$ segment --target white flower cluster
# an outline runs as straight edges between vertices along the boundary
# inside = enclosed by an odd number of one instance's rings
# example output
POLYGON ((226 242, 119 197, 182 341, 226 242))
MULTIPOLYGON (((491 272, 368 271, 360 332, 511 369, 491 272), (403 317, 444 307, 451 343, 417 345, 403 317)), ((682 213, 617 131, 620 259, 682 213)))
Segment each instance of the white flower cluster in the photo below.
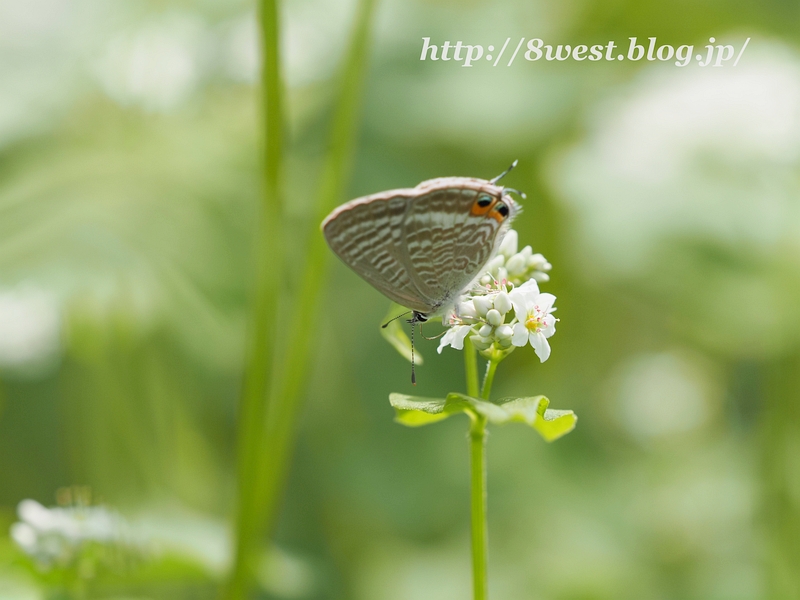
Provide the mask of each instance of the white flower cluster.
POLYGON ((508 231, 502 242, 497 255, 490 260, 486 266, 487 273, 479 279, 479 283, 485 286, 498 282, 506 281, 516 286, 532 279, 540 283, 549 281, 548 273, 552 267, 542 254, 532 252, 531 246, 526 246, 518 253, 518 233, 513 229, 508 231))
POLYGON ((11 526, 10 535, 19 547, 43 566, 59 565, 63 566, 72 562, 86 545, 92 543, 113 544, 122 540, 127 529, 126 523, 121 516, 101 506, 75 506, 48 508, 32 499, 27 499, 20 502, 17 509, 19 520, 11 526))
POLYGON ((529 245, 517 253, 517 232, 511 229, 503 241, 498 255, 487 264, 487 273, 478 280, 480 285, 463 295, 453 312, 445 317, 443 321, 449 328, 442 337, 438 349, 439 354, 446 345, 463 350, 465 338, 469 335, 473 344, 483 355, 507 354, 515 348, 531 344, 542 363, 550 357, 550 347, 547 339, 555 333, 555 324, 557 320, 552 314, 556 297, 548 293, 540 293, 537 281, 548 281, 551 266, 541 254, 533 254, 529 245))

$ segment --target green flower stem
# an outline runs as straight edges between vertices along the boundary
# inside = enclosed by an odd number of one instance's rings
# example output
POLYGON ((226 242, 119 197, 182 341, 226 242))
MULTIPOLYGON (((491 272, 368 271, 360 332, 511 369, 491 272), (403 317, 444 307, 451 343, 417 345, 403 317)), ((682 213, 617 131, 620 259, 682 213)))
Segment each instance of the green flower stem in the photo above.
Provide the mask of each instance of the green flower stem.
POLYGON ((470 430, 471 496, 471 523, 474 600, 487 600, 488 596, 487 561, 487 540, 488 536, 487 521, 486 457, 486 419, 478 415, 472 415, 472 424, 470 430))
POLYGON ((471 340, 467 337, 464 341, 464 351, 467 395, 474 397, 478 397, 479 391, 477 357, 477 352, 471 340))
MULTIPOLYGON (((470 434, 471 508, 471 524, 474 600, 488 600, 487 551, 488 528, 487 523, 486 431, 486 418, 474 412, 470 412, 471 422, 470 434)), ((464 347, 467 394, 477 398, 479 388, 478 379, 477 352, 471 341, 466 338, 464 347)), ((481 391, 481 398, 488 400, 495 372, 499 361, 490 360, 481 391)))
POLYGON ((487 370, 485 375, 481 392, 481 398, 485 400, 489 400, 493 381, 496 369, 500 361, 498 360, 490 360, 487 365, 487 370))

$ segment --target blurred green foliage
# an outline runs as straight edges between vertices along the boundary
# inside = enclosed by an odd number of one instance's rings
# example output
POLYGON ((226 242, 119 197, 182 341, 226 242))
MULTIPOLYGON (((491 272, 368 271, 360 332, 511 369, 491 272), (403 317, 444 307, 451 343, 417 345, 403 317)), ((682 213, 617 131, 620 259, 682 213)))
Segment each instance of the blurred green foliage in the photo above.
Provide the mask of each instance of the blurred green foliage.
MULTIPOLYGON (((541 366, 528 348, 514 353, 498 368, 495 397, 541 394, 581 415, 580 428, 555 444, 547 445, 519 426, 500 429, 489 440, 490 581, 494 598, 564 600, 796 598, 800 593, 800 482, 798 281, 800 82, 796 4, 783 2, 644 3, 629 1, 392 2, 379 2, 352 180, 342 200, 443 175, 491 177, 519 158, 507 182, 529 195, 516 225, 521 240, 553 262, 552 281, 541 288, 558 296, 560 321, 550 360, 541 366), (418 61, 421 38, 499 45, 508 37, 541 37, 552 43, 623 43, 633 35, 675 45, 753 38, 738 70, 631 63, 524 63, 507 68, 418 61)), ((85 595, 100 598, 213 598, 230 562, 235 488, 236 413, 242 378, 259 186, 258 59, 254 6, 246 1, 0 0, 0 530, 9 531, 23 498, 54 506, 59 487, 88 484, 96 500, 118 510, 146 543, 146 555, 121 571, 89 577, 85 595)), ((408 383, 408 365, 377 331, 389 303, 340 264, 334 262, 321 305, 304 316, 314 328, 300 429, 274 543, 265 545, 259 576, 261 598, 397 600, 461 599, 469 595, 469 485, 464 424, 455 419, 417 430, 398 427, 386 398, 391 391, 443 398, 463 381, 462 355, 423 341, 417 388, 408 383)), ((298 268, 274 276, 288 287, 300 277, 326 152, 336 73, 351 31, 354 4, 329 0, 292 0, 282 6, 287 95, 286 254, 298 268)), ((5 534, 0 537, 0 598, 63 598, 66 593, 5 534)))

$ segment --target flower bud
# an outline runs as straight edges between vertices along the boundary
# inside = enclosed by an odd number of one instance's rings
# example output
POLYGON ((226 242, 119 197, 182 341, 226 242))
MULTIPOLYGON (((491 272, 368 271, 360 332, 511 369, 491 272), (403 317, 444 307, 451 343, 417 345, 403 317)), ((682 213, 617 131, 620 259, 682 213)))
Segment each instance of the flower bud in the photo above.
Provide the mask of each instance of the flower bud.
POLYGON ((483 337, 479 335, 470 336, 470 339, 477 350, 486 350, 492 345, 492 340, 488 338, 483 337))
POLYGON ((492 307, 492 298, 489 296, 476 296, 472 301, 478 316, 485 317, 487 313, 492 307))
POLYGON ((495 327, 501 325, 503 322, 503 315, 497 310, 493 308, 487 312, 486 319, 489 325, 495 327))
POLYGON ((502 291, 503 292, 498 293, 494 300, 494 308, 502 314, 506 314, 511 310, 512 306, 511 300, 506 292, 502 291))
POLYGON ((520 275, 526 270, 527 266, 525 257, 521 254, 516 254, 510 257, 505 266, 509 274, 512 276, 520 275))
POLYGON ((485 269, 494 275, 497 269, 501 268, 505 262, 505 258, 501 253, 489 261, 486 265, 485 269))
POLYGON ((507 258, 510 257, 517 252, 518 240, 518 232, 512 229, 507 232, 499 248, 499 253, 503 255, 507 258))
POLYGON ((456 313, 459 317, 466 318, 477 318, 478 315, 473 302, 460 302, 457 307, 456 313))
POLYGON ((492 326, 488 324, 484 324, 479 330, 478 332, 480 336, 488 338, 492 334, 493 328, 492 326))
POLYGON ((538 271, 535 271, 535 272, 531 274, 531 278, 536 281, 541 283, 548 282, 550 279, 549 274, 538 271))
POLYGON ((538 253, 537 254, 530 256, 527 261, 528 267, 543 271, 547 271, 551 270, 552 266, 546 259, 542 254, 538 253))
POLYGON ((512 345, 512 338, 507 338, 509 339, 505 339, 497 340, 496 344, 500 346, 503 349, 507 349, 511 347, 512 345))
POLYGON ((510 340, 513 335, 513 329, 509 324, 505 324, 498 326, 495 332, 496 338, 501 341, 510 340))

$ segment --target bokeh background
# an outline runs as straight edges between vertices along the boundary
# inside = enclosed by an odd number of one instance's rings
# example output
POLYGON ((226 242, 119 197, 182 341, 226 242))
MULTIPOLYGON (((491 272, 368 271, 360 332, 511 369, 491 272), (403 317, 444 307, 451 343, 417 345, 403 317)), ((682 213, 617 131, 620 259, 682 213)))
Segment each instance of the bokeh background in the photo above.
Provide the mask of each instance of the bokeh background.
MULTIPOLYGON (((550 360, 541 365, 528 347, 503 362, 494 385, 496 396, 546 394, 554 407, 578 412, 577 431, 550 445, 522 426, 494 429, 489 442, 490 585, 494 598, 557 600, 780 600, 800 597, 800 62, 796 2, 640 2, 632 0, 380 2, 375 14, 348 192, 338 201, 447 174, 490 178, 519 158, 506 183, 528 193, 516 226, 521 241, 549 258, 560 320, 550 360), (511 68, 419 61, 422 37, 499 46, 509 35, 577 45, 655 36, 671 45, 751 41, 738 66, 717 68, 641 62, 515 63, 511 68)), ((237 429, 259 197, 259 52, 255 5, 242 0, 0 0, 0 597, 12 599, 95 598, 213 598, 231 563, 237 429), (22 500, 104 508, 90 555, 72 561, 70 543, 32 550, 18 520, 50 518, 22 500)), ((437 396, 464 389, 461 353, 421 340, 417 388, 410 387, 408 364, 378 334, 389 302, 333 259, 320 302, 306 317, 314 326, 291 465, 277 524, 258 572, 258 598, 312 600, 460 600, 470 595, 468 468, 465 418, 412 430, 393 423, 389 392, 437 396)), ((302 269, 343 57, 353 28, 354 0, 289 0, 280 6, 287 123, 284 227, 290 268, 302 269)), ((275 279, 290 290, 293 278, 276 266, 275 279)))

